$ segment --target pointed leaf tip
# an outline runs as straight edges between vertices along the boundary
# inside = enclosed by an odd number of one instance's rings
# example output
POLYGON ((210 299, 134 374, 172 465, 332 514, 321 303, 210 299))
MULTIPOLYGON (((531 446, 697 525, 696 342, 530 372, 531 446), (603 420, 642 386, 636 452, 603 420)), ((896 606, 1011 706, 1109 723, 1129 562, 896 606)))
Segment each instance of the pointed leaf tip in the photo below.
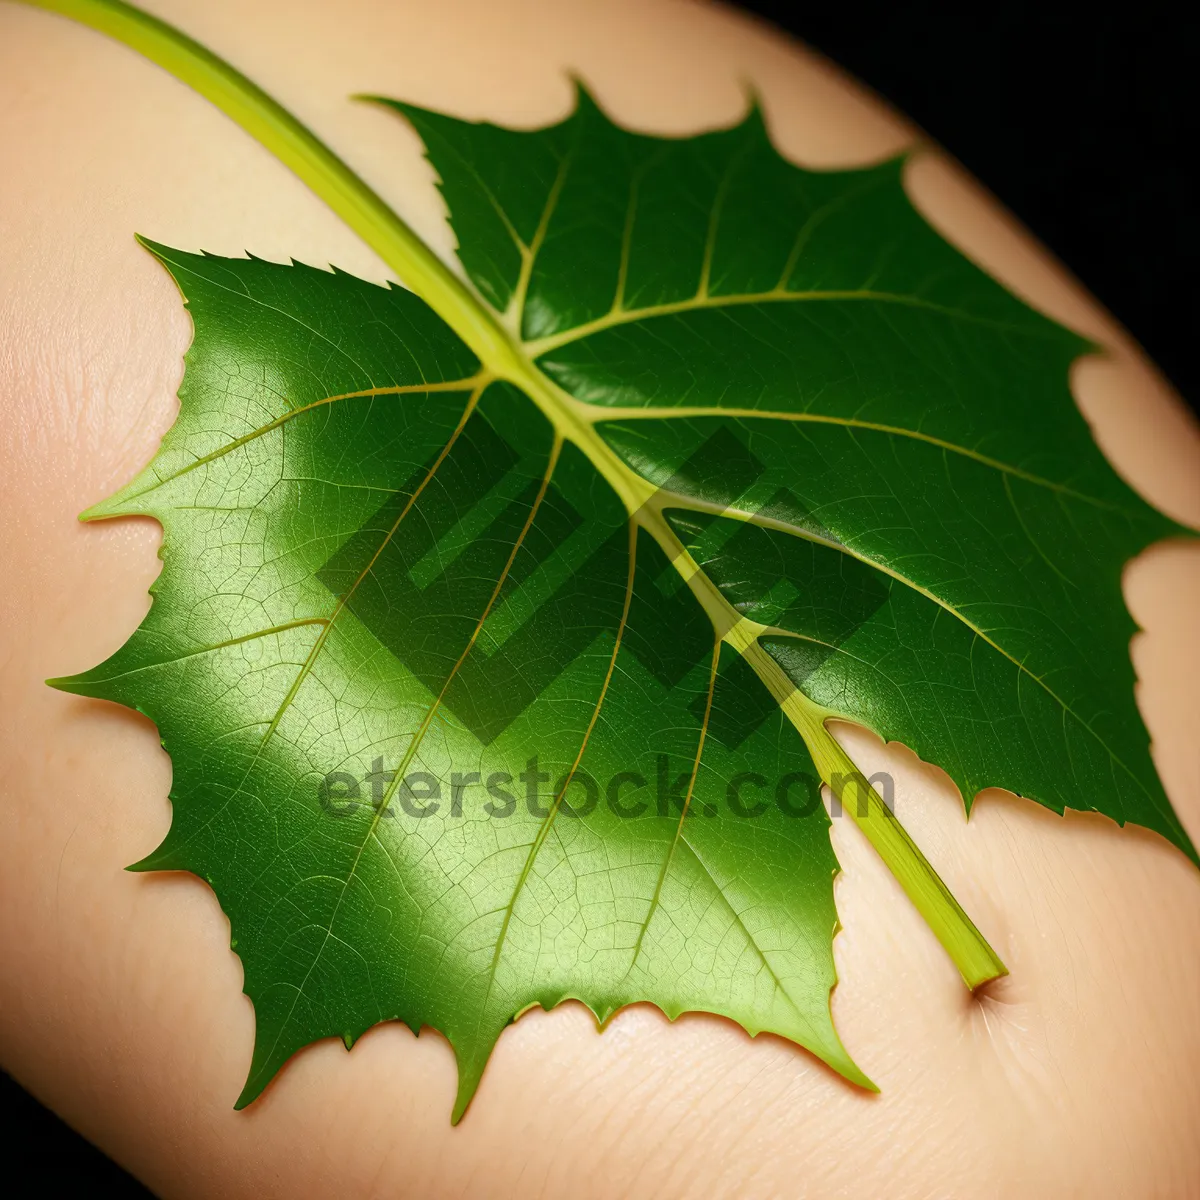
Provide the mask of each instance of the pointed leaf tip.
POLYGON ((573 117, 585 114, 593 114, 603 119, 606 123, 613 124, 610 118, 581 74, 572 70, 567 72, 568 82, 573 86, 575 103, 572 112, 573 117))
POLYGON ((75 694, 82 694, 78 686, 76 686, 76 677, 55 677, 45 679, 44 682, 47 686, 66 693, 75 694))
POLYGON ((79 513, 77 520, 81 523, 89 523, 118 516, 125 515, 116 502, 118 494, 103 500, 79 513))

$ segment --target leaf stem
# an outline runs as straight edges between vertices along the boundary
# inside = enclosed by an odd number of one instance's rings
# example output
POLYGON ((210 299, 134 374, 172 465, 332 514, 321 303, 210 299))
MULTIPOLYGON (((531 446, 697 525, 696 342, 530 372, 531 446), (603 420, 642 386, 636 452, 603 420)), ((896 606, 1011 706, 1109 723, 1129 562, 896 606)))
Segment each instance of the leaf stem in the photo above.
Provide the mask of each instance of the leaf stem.
MULTIPOLYGON (((576 411, 573 398, 560 395, 493 313, 466 284, 365 181, 301 122, 234 67, 169 24, 121 0, 15 0, 69 18, 105 34, 145 56, 209 100, 289 168, 363 239, 398 276, 453 328, 490 371, 521 386, 563 436, 580 446, 634 514, 656 490, 624 464, 576 411)), ((846 806, 953 960, 970 989, 1007 972, 1004 965, 872 787, 866 786, 867 814, 846 806)), ((753 638, 740 648, 802 735, 824 780, 861 780, 861 775, 826 728, 821 715, 786 679, 753 638)))
POLYGON ((745 654, 765 681, 773 666, 791 690, 780 704, 804 738, 822 780, 828 784, 845 813, 852 818, 874 848, 953 961, 968 988, 973 991, 988 981, 1009 974, 1006 967, 881 797, 826 727, 825 718, 790 682, 757 641, 745 654))
POLYGON ((758 640, 764 628, 738 615, 676 540, 676 563, 718 628, 725 628, 723 640, 744 656, 804 740, 822 781, 828 785, 845 814, 849 815, 879 855, 948 954, 970 991, 991 980, 1006 975, 1009 971, 888 806, 827 728, 828 714, 800 691, 758 640))
POLYGON ((107 35, 143 55, 198 92, 250 134, 322 199, 418 294, 453 327, 481 360, 508 365, 512 345, 493 317, 481 306, 462 279, 437 257, 403 219, 340 158, 307 127, 237 69, 176 28, 122 0, 16 0, 29 6, 58 13, 107 35))

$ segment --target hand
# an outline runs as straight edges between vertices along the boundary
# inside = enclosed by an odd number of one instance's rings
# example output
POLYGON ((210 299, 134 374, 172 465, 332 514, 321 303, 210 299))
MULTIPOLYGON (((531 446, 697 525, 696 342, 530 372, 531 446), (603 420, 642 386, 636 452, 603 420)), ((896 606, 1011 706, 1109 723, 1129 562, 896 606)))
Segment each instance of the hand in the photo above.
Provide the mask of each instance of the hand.
MULTIPOLYGON (((74 517, 144 466, 172 419, 190 325, 171 280, 133 240, 135 230, 177 246, 337 266, 382 282, 387 269, 283 167, 195 94, 118 45, 56 17, 0 4, 0 158, 5 171, 0 240, 0 505, 0 760, 5 835, 0 846, 0 1062, 163 1196, 812 1196, 1186 1196, 1200 1185, 1200 873, 1158 837, 1093 816, 1055 814, 1001 792, 983 794, 968 824, 949 780, 906 750, 847 727, 840 734, 860 765, 894 774, 900 817, 1012 971, 973 998, 898 887, 849 821, 834 821, 839 914, 835 1021, 850 1051, 883 1091, 874 1097, 853 1088, 794 1045, 697 1014, 671 1024, 645 1005, 621 1013, 602 1036, 578 1004, 526 1015, 503 1036, 464 1123, 450 1128, 454 1058, 438 1035, 380 1026, 347 1054, 337 1041, 304 1050, 246 1113, 231 1111, 249 1063, 254 1021, 225 919, 206 884, 190 876, 122 873, 158 844, 169 822, 170 765, 149 722, 127 710, 50 691, 41 680, 90 667, 118 648, 144 614, 157 563, 158 526, 140 518, 81 527, 74 517)), ((744 77, 760 90, 780 149, 809 166, 862 164, 909 146, 915 134, 819 61, 720 11, 661 3, 297 3, 212 1, 162 11, 280 97, 355 165, 441 251, 454 245, 419 145, 391 116, 346 100, 355 91, 397 93, 456 114, 533 125, 561 115, 571 100, 565 72, 577 68, 621 120, 665 134, 731 121, 741 110, 744 77)), ((1118 471, 1173 517, 1200 525, 1200 435, 1126 336, 995 204, 935 151, 921 150, 908 171, 912 198, 944 234, 1031 302, 1112 351, 1076 365, 1074 393, 1118 471)), ((1140 700, 1167 790, 1194 838, 1200 837, 1196 712, 1200 710, 1200 547, 1175 543, 1156 546, 1126 571, 1140 700)))

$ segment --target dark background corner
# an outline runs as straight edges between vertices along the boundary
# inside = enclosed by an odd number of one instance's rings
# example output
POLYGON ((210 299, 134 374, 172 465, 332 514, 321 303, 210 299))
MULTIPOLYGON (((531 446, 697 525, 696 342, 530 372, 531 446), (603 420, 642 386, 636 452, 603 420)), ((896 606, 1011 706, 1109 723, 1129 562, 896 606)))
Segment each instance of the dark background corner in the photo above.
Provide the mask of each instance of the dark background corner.
POLYGON ((1189 284, 1200 264, 1199 189, 1188 164, 1200 139, 1200 20, 1192 10, 1152 0, 1140 4, 1101 2, 1085 11, 1051 0, 968 5, 939 0, 912 0, 906 4, 807 4, 744 0, 738 6, 798 36, 877 91, 951 153, 1022 221, 1133 334, 1193 408, 1200 413, 1200 367, 1191 351, 1200 309, 1189 284))

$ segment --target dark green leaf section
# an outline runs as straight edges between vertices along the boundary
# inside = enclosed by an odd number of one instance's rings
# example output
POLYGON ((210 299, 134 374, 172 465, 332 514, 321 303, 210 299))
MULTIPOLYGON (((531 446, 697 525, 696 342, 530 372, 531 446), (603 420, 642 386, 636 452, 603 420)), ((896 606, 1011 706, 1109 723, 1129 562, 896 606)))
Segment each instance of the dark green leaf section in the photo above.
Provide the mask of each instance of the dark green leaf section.
POLYGON ((1035 777, 1028 764, 1037 764, 1036 779, 1047 790, 1031 795, 1049 807, 1099 808, 1094 798, 1110 797, 1115 818, 1152 828, 1187 847, 1187 836, 1160 790, 1143 786, 1154 781, 1143 745, 1125 738, 1132 765, 1119 759, 1080 715, 1065 710, 1054 694, 984 638, 948 616, 938 603, 835 548, 728 518, 679 513, 672 521, 696 558, 742 615, 778 631, 762 638, 763 645, 800 688, 822 706, 870 726, 887 739, 902 742, 949 773, 967 801, 996 781, 1035 777))
POLYGON ((294 1051, 324 1036, 352 1041, 381 1020, 442 1030, 459 1057, 461 1114, 501 1029, 526 1007, 579 997, 602 1021, 625 1004, 649 999, 670 1015, 701 1008, 799 1041, 853 1080, 868 1083, 842 1048, 829 1018, 834 861, 814 768, 801 740, 737 656, 714 663, 714 629, 651 537, 632 534, 622 504, 575 447, 556 445, 548 421, 513 387, 475 383, 476 364, 432 313, 409 294, 302 267, 193 255, 152 247, 180 284, 195 324, 179 418, 151 469, 96 514, 150 513, 165 525, 164 566, 146 622, 110 661, 60 686, 136 707, 156 722, 174 765, 172 831, 140 869, 188 869, 210 881, 229 917, 257 1018, 257 1044, 242 1103, 252 1101, 294 1051))
MULTIPOLYGON (((812 700, 909 744, 953 774, 968 803, 983 786, 1003 786, 1054 808, 1089 808, 1157 830, 1196 856, 1158 781, 1135 700, 1128 642, 1135 628, 1120 595, 1124 563, 1155 540, 1185 532, 1133 494, 1102 457, 1070 395, 1067 371, 1088 343, 1022 304, 939 237, 912 208, 902 188, 902 160, 852 172, 813 172, 788 164, 774 151, 758 111, 733 128, 675 141, 638 135, 614 126, 582 92, 575 113, 559 126, 523 135, 400 107, 425 136, 460 238, 464 264, 487 293, 472 263, 499 260, 508 229, 471 221, 472 204, 487 194, 520 234, 504 283, 512 295, 524 260, 527 292, 521 327, 538 367, 573 399, 616 412, 596 428, 625 462, 688 509, 727 510, 772 532, 745 529, 711 560, 703 538, 697 548, 704 568, 744 615, 769 626, 780 606, 772 587, 808 608, 800 633, 838 645, 840 653, 771 641, 771 652, 812 700), (850 578, 889 597, 858 632, 850 578), (523 191, 511 191, 512 164, 536 162, 523 191), (808 567, 816 551, 794 538, 823 543, 820 569, 808 567), (862 643, 861 661, 839 648, 862 643)), ((685 541, 703 532, 691 515, 679 529, 685 541)))
MULTIPOLYGON (((893 680, 942 688, 942 707, 988 715, 968 725, 936 717, 936 705, 919 706, 920 737, 896 716, 882 722, 882 690, 865 684, 835 695, 796 679, 810 697, 907 744, 952 773, 968 802, 984 786, 1002 786, 1055 808, 1089 808, 1160 831, 1194 856, 1194 851, 1158 781, 1133 693, 1134 677, 1127 647, 1135 627, 1120 597, 1122 566, 1154 539, 1176 532, 1174 525, 1129 494, 1120 510, 913 438, 841 426, 746 419, 733 423, 762 473, 738 494, 711 477, 679 488, 686 496, 701 496, 717 510, 732 508, 777 532, 757 537, 758 549, 789 535, 814 538, 878 576, 905 610, 919 610, 940 639, 912 642, 899 624, 891 631, 896 651, 910 655, 912 666, 893 680), (966 649, 959 659, 974 668, 949 673, 938 643, 946 638, 966 649), (1010 682, 1001 690, 987 682, 1000 666, 1010 682), (961 687, 969 690, 953 704, 949 698, 961 687)), ((671 460, 683 464, 722 427, 718 418, 631 423, 610 432, 610 440, 653 478, 678 477, 671 460)), ((808 586, 803 572, 791 583, 802 592, 808 586)))
POLYGON ((439 172, 441 190, 456 217, 456 226, 471 233, 459 246, 459 258, 482 295, 498 311, 506 311, 515 296, 525 263, 538 239, 542 218, 575 134, 573 121, 531 135, 485 123, 468 123, 391 99, 378 98, 378 102, 402 113, 415 126, 439 172))

